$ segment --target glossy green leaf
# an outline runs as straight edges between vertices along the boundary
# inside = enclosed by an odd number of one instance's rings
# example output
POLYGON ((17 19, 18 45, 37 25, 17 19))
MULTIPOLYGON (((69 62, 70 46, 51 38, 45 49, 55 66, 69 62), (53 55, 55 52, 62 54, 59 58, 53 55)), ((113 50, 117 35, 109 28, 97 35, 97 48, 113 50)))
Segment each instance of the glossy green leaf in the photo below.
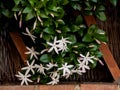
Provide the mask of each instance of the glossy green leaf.
POLYGON ((39 60, 44 63, 49 63, 50 61, 50 56, 47 54, 43 54, 40 58, 39 60))
POLYGON ((108 41, 108 37, 107 39, 105 35, 98 34, 94 34, 94 38, 102 42, 107 42, 108 41))
POLYGON ((67 0, 63 0, 61 1, 62 5, 65 5, 69 3, 69 1, 67 0))
POLYGON ((106 16, 104 12, 99 12, 95 13, 96 17, 102 21, 105 21, 106 20, 106 16))
POLYGON ((110 1, 115 7, 117 4, 118 0, 110 0, 110 1))
POLYGON ((15 5, 18 5, 20 2, 21 1, 23 0, 14 0, 15 5))
POLYGON ((32 8, 30 7, 26 7, 23 11, 22 13, 31 13, 32 12, 32 8))
POLYGON ((72 44, 76 43, 77 40, 75 35, 69 35, 68 38, 69 41, 73 43, 72 44))
POLYGON ((76 20, 76 24, 79 25, 83 22, 83 19, 81 15, 77 16, 76 20))
POLYGON ((74 9, 77 10, 81 10, 81 8, 80 4, 74 3, 71 4, 74 9))
POLYGON ((76 31, 80 30, 80 27, 76 25, 72 25, 71 30, 72 32, 76 32, 76 31))
POLYGON ((14 6, 12 9, 12 11, 19 12, 21 9, 22 8, 18 6, 14 6))
POLYGON ((10 18, 14 15, 13 14, 11 11, 10 13, 8 9, 5 10, 2 10, 2 14, 7 17, 10 18))
POLYGON ((83 37, 82 41, 85 42, 92 42, 94 39, 90 36, 92 35, 87 34, 83 37))
POLYGON ((98 29, 98 27, 97 26, 93 24, 94 25, 91 25, 88 29, 88 33, 89 35, 93 35, 98 29))
POLYGON ((32 13, 28 13, 26 16, 26 21, 27 21, 35 17, 33 13, 31 12, 32 13))
POLYGON ((62 33, 66 32, 70 32, 71 31, 69 27, 65 26, 64 25, 61 29, 62 33))
POLYGON ((50 27, 46 27, 43 31, 49 34, 55 34, 55 32, 54 28, 50 27))
POLYGON ((90 0, 93 2, 97 3, 99 1, 97 0, 90 0))
POLYGON ((106 8, 102 5, 98 6, 97 7, 97 11, 104 11, 105 9, 106 8))

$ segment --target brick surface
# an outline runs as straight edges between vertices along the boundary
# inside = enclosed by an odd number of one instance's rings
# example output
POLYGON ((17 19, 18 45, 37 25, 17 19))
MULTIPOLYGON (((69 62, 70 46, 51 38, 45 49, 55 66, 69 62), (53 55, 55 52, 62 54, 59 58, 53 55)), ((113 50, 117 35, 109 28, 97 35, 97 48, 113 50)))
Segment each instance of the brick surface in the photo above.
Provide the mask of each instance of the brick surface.
POLYGON ((36 87, 34 86, 0 86, 0 90, 36 90, 34 88, 36 87))
POLYGON ((49 85, 40 85, 39 88, 39 90, 74 90, 74 89, 76 85, 53 85, 55 86, 49 85))
POLYGON ((118 86, 113 84, 106 84, 102 83, 104 84, 81 84, 80 88, 81 86, 81 89, 79 90, 118 90, 118 86))

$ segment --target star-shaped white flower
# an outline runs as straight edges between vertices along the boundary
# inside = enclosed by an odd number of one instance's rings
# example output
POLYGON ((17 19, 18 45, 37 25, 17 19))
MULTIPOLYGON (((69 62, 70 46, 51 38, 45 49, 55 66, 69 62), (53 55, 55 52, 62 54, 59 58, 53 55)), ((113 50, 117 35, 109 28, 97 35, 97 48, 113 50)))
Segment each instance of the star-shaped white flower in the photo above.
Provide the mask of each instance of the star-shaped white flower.
POLYGON ((63 50, 62 51, 62 52, 65 51, 67 51, 67 43, 71 44, 73 42, 68 41, 67 38, 63 38, 62 36, 62 39, 57 41, 59 44, 59 51, 63 50))
POLYGON ((81 70, 79 71, 85 73, 86 71, 86 69, 90 69, 90 67, 85 64, 86 63, 79 61, 81 60, 78 60, 79 64, 78 63, 78 67, 79 65, 78 70, 81 70))
POLYGON ((94 59, 94 56, 89 57, 91 56, 89 56, 90 54, 88 51, 85 57, 83 54, 81 54, 79 55, 83 58, 81 58, 85 64, 86 65, 88 65, 88 62, 94 63, 92 59, 94 59))
POLYGON ((50 63, 46 65, 46 70, 49 70, 54 67, 57 67, 59 65, 50 63))
POLYGON ((46 75, 44 71, 45 71, 45 67, 41 64, 40 65, 36 64, 35 66, 38 70, 36 71, 44 75, 46 75))
POLYGON ((81 74, 86 72, 85 69, 81 70, 82 69, 74 69, 76 70, 71 70, 72 73, 76 73, 80 75, 83 75, 81 74))
POLYGON ((26 33, 23 32, 23 34, 29 36, 32 40, 35 44, 35 38, 38 38, 36 36, 32 35, 27 27, 26 28, 26 33))
POLYGON ((26 74, 27 74, 31 71, 34 75, 35 72, 34 71, 35 65, 34 64, 35 60, 33 60, 30 65, 29 61, 27 61, 27 65, 29 65, 20 69, 22 70, 26 70, 26 74))
POLYGON ((68 47, 62 43, 59 43, 58 47, 59 45, 58 49, 59 47, 58 51, 63 51, 61 52, 67 51, 68 47))
POLYGON ((58 70, 63 70, 63 76, 65 76, 69 74, 70 74, 71 71, 70 70, 71 67, 72 69, 73 65, 66 65, 69 63, 65 63, 64 65, 63 63, 61 68, 58 68, 58 70))
POLYGON ((37 55, 39 55, 39 52, 35 51, 33 47, 31 48, 27 47, 25 48, 29 51, 24 53, 26 54, 30 54, 30 59, 34 58, 33 57, 33 56, 37 59, 38 59, 37 55))
POLYGON ((50 77, 52 78, 53 77, 54 78, 61 75, 59 73, 58 71, 52 71, 54 72, 50 72, 50 77))
POLYGON ((54 85, 58 83, 59 81, 59 75, 56 77, 52 77, 51 79, 53 80, 49 82, 46 84, 54 85))
POLYGON ((73 42, 71 42, 67 40, 69 38, 63 38, 62 36, 62 39, 57 41, 57 42, 61 43, 66 46, 67 46, 67 43, 71 44, 73 42))
POLYGON ((18 75, 14 75, 19 78, 20 81, 21 79, 21 84, 22 86, 25 82, 26 85, 28 85, 28 82, 34 82, 28 78, 32 76, 31 75, 26 73, 25 74, 25 75, 20 72, 18 72, 18 75))
POLYGON ((58 50, 57 37, 56 38, 55 36, 54 41, 53 43, 48 42, 46 43, 52 47, 47 51, 50 52, 54 50, 57 54, 59 54, 58 50))

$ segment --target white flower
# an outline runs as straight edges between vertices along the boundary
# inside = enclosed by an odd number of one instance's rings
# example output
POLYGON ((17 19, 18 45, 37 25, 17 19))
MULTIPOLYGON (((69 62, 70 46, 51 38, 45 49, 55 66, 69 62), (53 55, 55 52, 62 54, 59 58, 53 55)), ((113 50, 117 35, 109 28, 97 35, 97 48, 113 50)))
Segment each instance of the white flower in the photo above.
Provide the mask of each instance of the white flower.
POLYGON ((31 65, 27 60, 27 64, 28 66, 22 68, 21 70, 26 70, 26 74, 28 74, 31 70, 33 74, 35 73, 33 69, 35 68, 34 64, 35 60, 34 59, 31 63, 31 65))
POLYGON ((50 63, 46 65, 46 70, 49 70, 54 67, 57 67, 59 65, 50 63))
POLYGON ((31 77, 31 75, 26 73, 25 74, 24 76, 22 73, 18 72, 18 75, 14 75, 20 79, 18 80, 22 80, 21 83, 22 86, 25 82, 26 85, 28 85, 28 82, 34 82, 31 80, 27 78, 31 77))
POLYGON ((69 74, 70 74, 70 68, 74 67, 72 66, 74 65, 67 65, 67 63, 64 64, 63 63, 61 68, 58 68, 58 70, 63 70, 63 76, 65 76, 69 74))
POLYGON ((54 41, 53 43, 48 42, 46 43, 52 47, 47 51, 50 52, 53 50, 55 50, 56 53, 59 54, 58 51, 57 39, 56 41, 57 37, 56 38, 55 36, 54 41))
POLYGON ((63 38, 62 36, 62 39, 57 41, 57 42, 61 43, 65 46, 67 46, 67 43, 71 44, 73 42, 68 41, 67 38, 63 38))
POLYGON ((38 65, 36 63, 35 67, 39 70, 36 71, 38 72, 44 75, 45 75, 45 71, 44 73, 45 68, 42 64, 38 65))
POLYGON ((52 81, 51 81, 46 84, 54 85, 58 83, 59 81, 59 75, 56 77, 51 77, 52 81))
POLYGON ((79 67, 78 68, 80 71, 81 72, 85 73, 86 71, 86 69, 90 69, 89 66, 85 65, 85 63, 80 61, 81 60, 78 60, 79 64, 78 65, 79 67))
POLYGON ((84 68, 83 70, 78 69, 74 69, 76 70, 71 70, 72 73, 76 73, 80 75, 83 75, 81 74, 86 72, 84 68))
POLYGON ((26 33, 23 32, 23 34, 29 36, 32 40, 35 44, 35 38, 38 38, 36 36, 32 35, 27 27, 26 28, 26 33))
POLYGON ((25 48, 29 51, 24 53, 26 54, 30 54, 30 59, 34 58, 33 57, 33 56, 37 59, 38 59, 37 55, 39 55, 39 52, 35 51, 33 47, 31 48, 27 47, 25 48))
POLYGON ((62 36, 62 39, 57 41, 59 44, 59 51, 63 50, 62 51, 62 52, 65 51, 67 51, 67 43, 71 44, 73 42, 68 41, 67 38, 63 38, 62 36))
POLYGON ((54 72, 50 72, 50 77, 52 78, 53 77, 54 78, 61 75, 59 73, 58 71, 52 71, 54 72))
POLYGON ((92 59, 94 59, 94 56, 90 56, 92 57, 88 56, 91 54, 88 52, 87 52, 86 56, 85 56, 81 54, 79 55, 83 58, 81 58, 85 64, 86 65, 88 65, 88 62, 94 63, 92 59))

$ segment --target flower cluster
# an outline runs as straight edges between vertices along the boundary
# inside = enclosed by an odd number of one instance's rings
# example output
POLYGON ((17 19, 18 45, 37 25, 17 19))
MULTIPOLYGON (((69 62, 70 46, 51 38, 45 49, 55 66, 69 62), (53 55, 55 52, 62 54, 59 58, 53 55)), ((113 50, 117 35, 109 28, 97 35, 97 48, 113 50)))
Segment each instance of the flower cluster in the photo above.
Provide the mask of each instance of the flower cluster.
POLYGON ((58 38, 56 37, 55 36, 54 41, 53 43, 48 42, 46 43, 52 47, 47 51, 50 52, 54 49, 57 54, 59 54, 59 51, 63 51, 61 52, 67 51, 67 43, 72 43, 69 41, 67 41, 67 38, 63 38, 63 36, 61 40, 55 40, 58 38))
MULTIPOLYGON (((33 82, 30 78, 33 74, 34 76, 36 72, 40 74, 39 75, 49 76, 51 79, 51 81, 46 84, 48 84, 55 85, 53 84, 58 84, 59 82, 60 77, 65 77, 66 79, 70 77, 71 75, 75 73, 81 75, 87 71, 85 70, 89 70, 91 68, 87 65, 90 63, 95 63, 92 61, 96 59, 95 58, 94 56, 89 56, 90 54, 91 53, 87 52, 86 56, 85 56, 81 54, 80 55, 78 58, 78 63, 75 67, 73 64, 69 65, 68 64, 67 62, 66 62, 60 66, 56 63, 55 64, 50 62, 51 63, 46 64, 46 65, 45 67, 42 63, 40 64, 35 64, 35 60, 32 61, 30 65, 29 61, 27 61, 27 66, 22 68, 21 69, 21 70, 25 70, 25 74, 24 74, 20 72, 17 73, 19 74, 15 76, 19 78, 19 80, 21 80, 21 84, 22 86, 25 82, 26 85, 28 85, 28 82, 33 82), (54 69, 54 70, 51 69, 55 68, 54 69), (62 70, 62 74, 61 72, 62 70)), ((41 76, 37 77, 37 83, 39 83, 41 79, 40 77, 41 76)), ((36 56, 34 53, 36 51, 34 51, 31 53, 29 54, 33 56, 33 54, 36 56)), ((30 51, 34 49, 32 47, 32 49, 30 51)))
MULTIPOLYGON (((27 66, 26 66, 22 68, 21 69, 16 76, 20 81, 21 79, 21 85, 25 84, 28 85, 28 82, 33 83, 48 84, 55 85, 53 84, 58 84, 60 82, 61 78, 68 79, 69 79, 70 76, 75 75, 84 75, 89 69, 94 68, 97 64, 96 62, 98 61, 103 65, 102 61, 99 59, 103 56, 99 50, 99 46, 101 42, 106 42, 107 40, 106 36, 104 31, 98 28, 97 25, 92 25, 89 27, 87 27, 83 20, 82 16, 75 7, 74 4, 70 3, 73 1, 65 0, 42 0, 38 2, 41 2, 37 4, 37 0, 33 0, 33 1, 29 0, 21 1, 16 4, 24 7, 24 10, 22 9, 16 13, 15 14, 15 18, 20 18, 20 27, 22 27, 22 22, 24 22, 22 19, 26 18, 27 22, 22 28, 26 30, 25 31, 21 33, 25 36, 29 37, 29 41, 31 38, 31 45, 26 44, 26 48, 28 51, 24 53, 28 55, 27 66), (32 25, 27 25, 27 23, 29 23, 32 25), (28 7, 33 6, 30 8, 28 7)), ((13 10, 17 8, 17 9, 20 8, 16 6, 13 10)), ((73 3, 77 3, 76 1, 73 3)))

